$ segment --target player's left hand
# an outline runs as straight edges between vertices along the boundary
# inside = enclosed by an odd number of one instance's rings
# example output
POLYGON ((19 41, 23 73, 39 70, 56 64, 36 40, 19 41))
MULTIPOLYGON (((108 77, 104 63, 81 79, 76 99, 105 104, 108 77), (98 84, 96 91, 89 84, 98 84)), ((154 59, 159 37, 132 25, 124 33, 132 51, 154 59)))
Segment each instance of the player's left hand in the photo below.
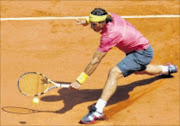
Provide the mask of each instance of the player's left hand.
POLYGON ((80 84, 76 81, 72 83, 71 82, 70 89, 75 89, 76 90, 80 88, 81 86, 81 84, 80 84))
POLYGON ((88 25, 87 21, 85 19, 83 20, 76 19, 76 24, 86 26, 88 25))

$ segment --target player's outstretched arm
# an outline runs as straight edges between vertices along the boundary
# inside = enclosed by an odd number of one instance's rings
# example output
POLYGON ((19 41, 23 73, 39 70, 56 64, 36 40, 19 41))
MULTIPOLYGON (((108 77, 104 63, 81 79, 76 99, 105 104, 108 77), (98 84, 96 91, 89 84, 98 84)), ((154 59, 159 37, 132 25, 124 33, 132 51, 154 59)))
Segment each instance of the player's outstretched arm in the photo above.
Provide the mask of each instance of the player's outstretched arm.
POLYGON ((94 55, 92 59, 86 68, 84 72, 89 76, 93 73, 103 58, 106 54, 108 52, 102 52, 97 50, 94 55))
POLYGON ((96 51, 92 59, 84 71, 84 73, 83 71, 80 75, 76 80, 76 81, 71 84, 70 88, 73 89, 79 89, 80 87, 90 75, 94 72, 101 61, 106 54, 106 52, 104 52, 96 51))

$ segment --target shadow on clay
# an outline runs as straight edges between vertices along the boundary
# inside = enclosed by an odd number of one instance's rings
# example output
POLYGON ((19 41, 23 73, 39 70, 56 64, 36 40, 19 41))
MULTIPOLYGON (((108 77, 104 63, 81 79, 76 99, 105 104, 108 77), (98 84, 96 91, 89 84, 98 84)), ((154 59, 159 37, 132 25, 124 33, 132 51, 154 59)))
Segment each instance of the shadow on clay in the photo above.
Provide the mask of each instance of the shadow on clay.
MULTIPOLYGON (((94 101, 98 100, 101 95, 102 91, 102 89, 91 89, 77 90, 61 89, 58 91, 59 95, 57 95, 45 96, 41 98, 42 101, 49 102, 60 101, 61 99, 64 103, 64 107, 59 110, 58 110, 54 113, 64 113, 70 110, 75 106, 78 104, 84 103, 85 102, 94 101)), ((157 76, 137 81, 134 82, 126 85, 120 86, 118 86, 116 91, 115 93, 108 102, 107 106, 119 103, 120 102, 121 104, 121 102, 126 100, 130 98, 129 93, 130 92, 135 88, 139 86, 147 85, 152 83, 157 80, 164 78, 165 77, 160 76, 157 76)), ((139 97, 147 93, 147 91, 144 93, 140 93, 138 96, 139 97)), ((169 76, 165 78, 171 78, 174 76, 169 76)), ((137 96, 136 96, 133 101, 138 98, 137 97, 137 96)), ((89 105, 88 107, 90 107, 89 105)))
MULTIPOLYGON (((101 95, 102 91, 102 89, 93 89, 75 90, 71 90, 63 88, 58 90, 59 95, 53 95, 41 97, 40 101, 48 102, 63 101, 64 103, 64 107, 59 110, 55 111, 47 110, 36 110, 28 108, 13 106, 7 106, 2 108, 3 111, 5 112, 17 114, 29 114, 43 112, 50 113, 54 113, 61 114, 66 112, 70 110, 75 106, 82 103, 91 101, 95 101, 98 100, 101 95)), ((142 92, 130 97, 129 94, 133 89, 139 86, 148 85, 152 83, 157 80, 167 78, 172 78, 173 76, 164 77, 162 76, 157 76, 137 81, 134 82, 126 85, 118 86, 117 89, 115 93, 108 102, 107 106, 115 104, 115 106, 104 112, 109 114, 107 115, 111 115, 111 116, 115 114, 117 110, 120 111, 126 108, 130 105, 134 103, 136 100, 149 92, 150 92, 154 89, 149 88, 149 89, 143 92, 142 92)), ((66 83, 68 82, 64 82, 62 83, 66 83)), ((87 107, 89 108, 91 105, 87 107)))

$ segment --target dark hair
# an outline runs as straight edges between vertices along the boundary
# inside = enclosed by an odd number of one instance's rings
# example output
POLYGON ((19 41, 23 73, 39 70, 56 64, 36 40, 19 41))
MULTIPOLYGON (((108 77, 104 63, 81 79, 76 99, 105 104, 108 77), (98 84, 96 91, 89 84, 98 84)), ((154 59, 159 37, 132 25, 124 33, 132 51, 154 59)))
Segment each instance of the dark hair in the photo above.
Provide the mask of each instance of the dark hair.
MULTIPOLYGON (((96 8, 90 13, 94 15, 100 16, 108 14, 104 9, 100 8, 96 8)), ((108 15, 106 19, 106 23, 111 22, 113 21, 111 20, 113 20, 111 16, 108 15)), ((99 23, 100 23, 100 22, 99 21, 99 23)))

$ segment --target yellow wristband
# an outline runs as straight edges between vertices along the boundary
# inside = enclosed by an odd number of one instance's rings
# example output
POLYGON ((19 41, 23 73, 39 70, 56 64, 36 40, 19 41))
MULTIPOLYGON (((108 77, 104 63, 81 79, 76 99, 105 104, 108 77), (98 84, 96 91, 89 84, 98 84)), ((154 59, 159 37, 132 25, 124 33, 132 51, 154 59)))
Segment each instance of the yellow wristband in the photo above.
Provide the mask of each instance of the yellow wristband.
POLYGON ((82 85, 88 78, 89 77, 86 73, 82 72, 76 80, 82 85))

